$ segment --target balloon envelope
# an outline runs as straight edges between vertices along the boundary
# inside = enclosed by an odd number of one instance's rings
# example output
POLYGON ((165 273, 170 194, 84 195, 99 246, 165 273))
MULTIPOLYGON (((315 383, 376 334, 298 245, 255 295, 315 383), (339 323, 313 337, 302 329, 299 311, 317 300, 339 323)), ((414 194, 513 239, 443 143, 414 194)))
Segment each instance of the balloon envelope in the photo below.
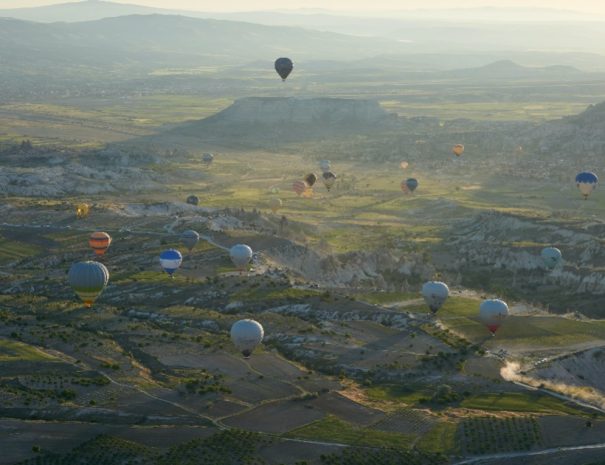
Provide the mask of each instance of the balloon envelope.
POLYGON ((293 190, 297 195, 301 196, 306 190, 308 186, 307 185, 304 181, 295 181, 292 186, 293 190))
POLYGON ((84 303, 86 307, 91 307, 95 301, 103 291, 107 284, 109 279, 109 273, 106 267, 101 263, 93 261, 86 261, 73 264, 70 269, 68 275, 68 281, 74 291, 84 303))
POLYGON ((264 335, 264 330, 261 324, 254 320, 248 319, 238 321, 232 325, 230 335, 233 343, 239 351, 243 354, 245 358, 248 358, 256 347, 262 342, 264 335))
POLYGON ((213 162, 214 158, 214 155, 210 153, 204 153, 202 157, 202 160, 204 164, 209 165, 213 162))
POLYGON ((588 197, 597 186, 598 182, 598 178, 595 173, 591 172, 580 172, 576 177, 576 185, 586 200, 588 197))
POLYGON ((101 256, 105 254, 111 243, 111 237, 108 233, 104 232, 94 232, 89 239, 89 245, 93 250, 96 255, 101 256))
POLYGON ((541 256, 546 267, 550 269, 554 269, 562 260, 562 255, 561 251, 557 248, 553 247, 546 247, 541 252, 541 256))
POLYGON ((337 178, 335 174, 330 171, 329 171, 322 173, 323 182, 329 192, 335 183, 337 178))
POLYGON ((79 219, 87 217, 89 213, 90 209, 89 205, 85 203, 81 203, 76 206, 76 215, 79 219))
POLYGON ((317 180, 317 176, 313 173, 309 173, 304 177, 304 181, 309 187, 313 187, 317 180))
POLYGON ((452 152, 457 156, 461 156, 464 152, 465 149, 463 144, 457 144, 452 148, 452 152))
POLYGON ((181 235, 181 241, 187 248, 190 251, 196 246, 199 241, 200 237, 199 233, 193 230, 185 230, 181 235))
POLYGON ((197 206, 199 203, 199 199, 198 197, 194 195, 187 196, 186 203, 189 204, 197 206))
POLYGON ((407 188, 410 192, 414 192, 418 186, 419 184, 419 182, 414 178, 408 178, 405 182, 405 184, 407 188))
POLYGON ((445 283, 436 281, 429 281, 423 285, 422 290, 422 294, 426 303, 429 307, 432 313, 435 313, 442 307, 449 295, 449 288, 445 283))
POLYGON ((409 163, 407 161, 403 161, 400 163, 400 167, 404 170, 408 168, 409 167, 409 163))
POLYGON ((243 244, 238 244, 233 246, 230 250, 230 256, 232 261, 237 269, 244 271, 252 259, 253 253, 252 249, 247 245, 243 244))
POLYGON ((319 164, 321 171, 325 173, 331 170, 331 162, 328 160, 321 160, 319 164))
POLYGON ((272 198, 270 202, 270 207, 273 213, 276 213, 283 205, 283 203, 281 199, 277 198, 272 198))
POLYGON ((293 62, 289 58, 283 57, 282 58, 278 58, 275 62, 274 66, 276 71, 284 82, 293 70, 293 62))
POLYGON ((182 263, 182 254, 177 250, 173 249, 169 249, 160 253, 160 264, 165 272, 169 274, 172 277, 174 273, 178 270, 182 263))
POLYGON ((482 302, 480 306, 479 317, 482 323, 485 324, 491 333, 495 334, 505 319, 508 317, 509 311, 507 304, 503 301, 498 299, 489 299, 482 302))

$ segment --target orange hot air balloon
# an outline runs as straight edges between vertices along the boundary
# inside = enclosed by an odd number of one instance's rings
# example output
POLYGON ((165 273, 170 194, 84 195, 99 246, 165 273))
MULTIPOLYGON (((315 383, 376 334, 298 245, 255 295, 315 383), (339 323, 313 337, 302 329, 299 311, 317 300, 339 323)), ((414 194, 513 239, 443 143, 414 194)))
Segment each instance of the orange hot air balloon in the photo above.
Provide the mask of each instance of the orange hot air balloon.
POLYGON ((90 247, 92 248, 94 252, 97 256, 101 256, 105 254, 111 243, 111 237, 108 233, 104 232, 95 232, 90 236, 89 243, 90 247))
POLYGON ((464 145, 460 144, 456 144, 452 149, 452 151, 455 155, 459 157, 460 156, 464 153, 465 150, 464 145))

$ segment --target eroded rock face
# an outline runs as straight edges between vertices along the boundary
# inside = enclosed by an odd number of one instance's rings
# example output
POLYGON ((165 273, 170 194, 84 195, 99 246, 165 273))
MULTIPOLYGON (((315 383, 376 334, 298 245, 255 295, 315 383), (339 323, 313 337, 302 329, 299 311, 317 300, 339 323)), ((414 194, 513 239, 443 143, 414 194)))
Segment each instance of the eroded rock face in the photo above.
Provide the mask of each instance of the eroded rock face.
POLYGON ((594 156, 601 156, 605 151, 605 102, 595 105, 591 105, 583 113, 547 123, 529 132, 524 136, 531 143, 539 147, 540 152, 554 154, 594 156))
MULTIPOLYGON (((524 218, 493 212, 489 212, 456 222, 444 243, 448 259, 440 265, 451 271, 460 271, 463 275, 482 274, 488 287, 501 278, 507 289, 523 291, 527 286, 533 286, 534 291, 539 287, 544 295, 550 294, 568 297, 569 304, 577 302, 580 306, 585 299, 588 306, 589 297, 605 296, 605 275, 601 271, 605 263, 605 248, 600 240, 603 224, 597 223, 567 226, 538 219, 524 218), (546 271, 540 256, 541 248, 554 244, 563 251, 563 264, 552 271, 546 271)), ((598 308, 584 307, 582 311, 594 315, 598 308)), ((593 300, 592 307, 599 306, 593 300)), ((527 298, 535 297, 528 293, 527 298)))
POLYGON ((147 157, 136 152, 131 153, 109 148, 103 150, 78 153, 60 150, 53 151, 43 148, 25 152, 7 149, 2 152, 3 163, 0 167, 0 195, 58 198, 62 196, 75 194, 92 195, 103 193, 132 192, 146 191, 160 188, 160 174, 149 168, 152 163, 158 162, 158 158, 152 153, 147 157))

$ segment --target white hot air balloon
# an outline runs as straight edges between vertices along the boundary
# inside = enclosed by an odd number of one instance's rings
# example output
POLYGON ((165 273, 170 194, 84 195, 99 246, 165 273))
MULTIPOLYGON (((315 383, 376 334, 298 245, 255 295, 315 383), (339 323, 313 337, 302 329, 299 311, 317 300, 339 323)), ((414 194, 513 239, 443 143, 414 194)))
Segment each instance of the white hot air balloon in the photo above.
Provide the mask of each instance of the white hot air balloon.
POLYGON ((442 307, 449 295, 449 288, 445 283, 436 281, 429 281, 423 285, 422 290, 422 295, 426 303, 429 307, 432 313, 434 314, 442 307))
POLYGON ((242 353, 245 358, 249 358, 254 349, 262 342, 264 335, 264 330, 261 324, 256 321, 249 319, 243 319, 245 320, 240 320, 233 324, 230 333, 232 341, 238 350, 242 353))
POLYGON ((239 271, 243 271, 246 269, 252 258, 253 252, 251 248, 247 245, 242 244, 238 244, 233 246, 230 250, 230 256, 233 263, 239 271))
POLYGON ((561 251, 557 248, 553 247, 546 247, 541 252, 541 256, 545 265, 549 269, 554 269, 562 260, 562 255, 561 251))
POLYGON ((181 241, 187 248, 191 252, 196 245, 199 241, 200 237, 199 233, 193 230, 185 230, 181 235, 181 241))
POLYGON ((482 323, 486 325, 493 336, 510 313, 507 305, 504 301, 497 299, 489 299, 482 302, 480 306, 479 317, 482 323))

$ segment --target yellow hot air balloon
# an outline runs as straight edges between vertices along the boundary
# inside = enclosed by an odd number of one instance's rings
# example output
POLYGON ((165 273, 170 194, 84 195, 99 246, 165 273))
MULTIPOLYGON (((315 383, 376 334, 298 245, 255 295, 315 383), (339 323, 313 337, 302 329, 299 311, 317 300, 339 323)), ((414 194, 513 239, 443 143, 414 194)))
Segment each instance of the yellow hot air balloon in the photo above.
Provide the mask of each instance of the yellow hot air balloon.
POLYGON ((460 144, 456 144, 452 149, 452 151, 455 155, 459 157, 460 156, 464 153, 465 150, 464 145, 460 144))
POLYGON ((270 203, 270 207, 274 215, 279 209, 281 209, 282 208, 283 204, 282 200, 276 197, 275 197, 271 199, 270 203))
POLYGON ((85 203, 81 203, 76 206, 76 215, 78 219, 86 218, 89 214, 90 209, 89 205, 85 203))

